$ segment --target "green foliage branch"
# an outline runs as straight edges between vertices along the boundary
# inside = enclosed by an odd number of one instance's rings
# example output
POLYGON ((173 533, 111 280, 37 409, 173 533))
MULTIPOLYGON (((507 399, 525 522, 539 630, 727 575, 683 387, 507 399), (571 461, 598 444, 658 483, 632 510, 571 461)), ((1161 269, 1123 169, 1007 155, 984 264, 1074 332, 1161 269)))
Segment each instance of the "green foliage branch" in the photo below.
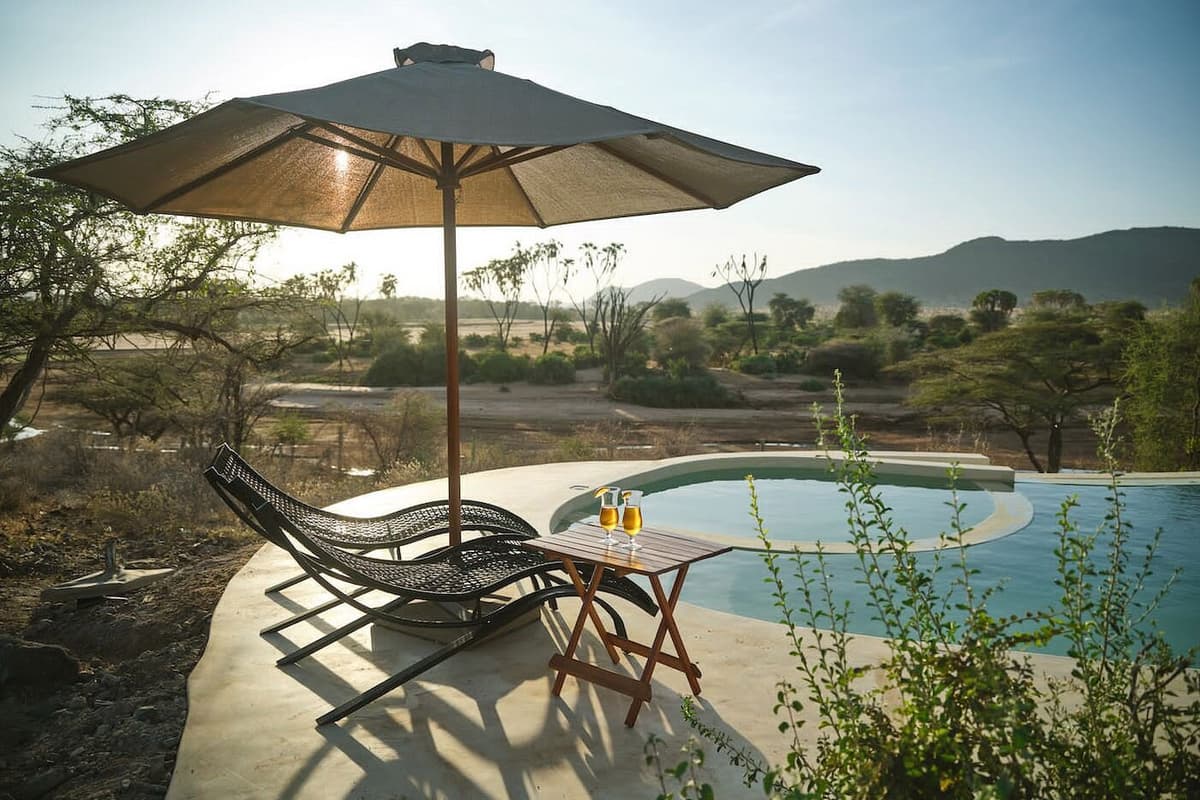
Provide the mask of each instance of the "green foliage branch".
MULTIPOLYGON (((1082 535, 1069 517, 1078 500, 1066 500, 1059 515, 1058 584, 1061 595, 1051 607, 1000 618, 989 611, 989 602, 1002 586, 978 586, 978 570, 969 564, 957 492, 949 500, 950 528, 927 568, 918 563, 906 531, 895 524, 877 489, 865 443, 844 411, 841 380, 837 379, 834 428, 828 432, 816 406, 819 436, 839 442, 843 454, 834 467, 871 614, 884 625, 888 654, 877 664, 860 663, 851 655, 850 606, 837 598, 821 547, 811 556, 795 551, 786 556, 772 547, 750 476, 750 512, 765 550, 766 580, 781 617, 797 677, 779 680, 773 708, 788 749, 783 763, 769 764, 729 733, 705 721, 690 697, 683 700, 683 713, 693 730, 742 770, 744 781, 774 798, 1110 798, 1192 797, 1200 783, 1200 676, 1189 668, 1199 650, 1176 654, 1149 622, 1171 583, 1145 598, 1158 538, 1135 563, 1129 551, 1129 527, 1115 471, 1110 485, 1109 512, 1097 532, 1082 535), (1066 637, 1075 666, 1068 678, 1040 680, 1029 658, 1015 649, 1043 645, 1056 636, 1066 637), (816 732, 805 731, 805 711, 815 714, 816 732), (790 588, 784 577, 789 566, 797 588, 790 588)), ((691 756, 674 769, 663 769, 654 750, 660 774, 679 783, 679 797, 698 797, 701 759, 691 756)), ((1111 468, 1116 426, 1115 410, 1095 425, 1111 468)))
POLYGON ((247 266, 273 229, 255 224, 134 214, 112 200, 56 182, 29 177, 30 172, 141 136, 201 111, 206 104, 158 98, 138 99, 119 94, 98 98, 65 96, 46 126, 48 135, 39 141, 22 137, 17 145, 0 147, 0 428, 19 410, 48 364, 55 360, 90 360, 95 344, 133 333, 153 333, 168 338, 208 341, 233 352, 238 347, 212 324, 261 301, 261 296, 225 290, 222 285, 248 280, 247 266))

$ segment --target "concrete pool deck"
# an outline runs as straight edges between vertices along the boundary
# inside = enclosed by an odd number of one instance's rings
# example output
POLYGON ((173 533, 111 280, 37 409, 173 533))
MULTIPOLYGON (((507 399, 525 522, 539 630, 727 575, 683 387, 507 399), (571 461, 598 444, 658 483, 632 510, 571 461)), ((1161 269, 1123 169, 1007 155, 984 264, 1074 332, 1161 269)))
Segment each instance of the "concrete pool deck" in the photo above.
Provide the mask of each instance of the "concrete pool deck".
MULTIPOLYGON (((496 798, 653 797, 659 790, 656 776, 644 765, 643 746, 652 732, 665 740, 664 761, 673 765, 689 731, 679 712, 679 695, 689 692, 683 674, 663 668, 655 672, 652 700, 632 729, 623 726, 627 697, 568 678, 561 698, 552 697, 548 658, 563 647, 579 601, 561 601, 558 611, 543 609, 539 620, 453 658, 339 723, 317 730, 314 717, 434 649, 431 642, 372 625, 286 670, 275 667, 276 658, 354 615, 344 609, 322 615, 280 634, 261 638, 258 629, 328 597, 309 581, 270 599, 262 589, 296 572, 295 563, 280 550, 266 544, 232 580, 214 612, 209 643, 188 684, 189 711, 168 798, 496 798)), ((767 761, 779 761, 787 751, 772 714, 776 681, 794 669, 783 626, 681 604, 675 612, 692 658, 703 668, 701 707, 704 718, 730 732, 767 761)), ((688 460, 674 459, 662 462, 583 462, 515 468, 463 476, 464 496, 503 504, 544 531, 551 530, 571 500, 619 477, 629 481, 688 460)), ((351 515, 372 515, 443 496, 445 482, 433 481, 366 494, 331 507, 351 515)), ((710 747, 703 777, 725 798, 756 792, 742 787, 740 774, 710 747)), ((859 635, 850 652, 856 664, 876 663, 887 651, 884 640, 859 635)), ((649 640, 658 620, 618 603, 634 639, 649 640)), ((795 454, 736 454, 718 459, 736 467, 794 458, 795 454)), ((1029 656, 1041 671, 1065 678, 1071 665, 1065 658, 1029 656)), ((602 646, 589 630, 580 650, 594 659, 603 655, 602 646)), ((626 656, 623 669, 634 675, 642 659, 626 656)))

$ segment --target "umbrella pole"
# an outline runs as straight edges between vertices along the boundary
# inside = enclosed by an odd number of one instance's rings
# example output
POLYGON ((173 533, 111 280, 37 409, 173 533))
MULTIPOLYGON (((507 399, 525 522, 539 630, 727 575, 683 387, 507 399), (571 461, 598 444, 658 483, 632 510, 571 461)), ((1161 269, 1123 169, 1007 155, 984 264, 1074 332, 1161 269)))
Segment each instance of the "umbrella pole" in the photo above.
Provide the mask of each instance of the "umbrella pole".
POLYGON ((442 190, 443 210, 445 311, 447 439, 449 526, 449 540, 452 545, 461 543, 461 468, 460 457, 458 341, 456 229, 455 191, 458 187, 457 176, 454 172, 453 143, 441 142, 441 176, 438 187, 442 190))

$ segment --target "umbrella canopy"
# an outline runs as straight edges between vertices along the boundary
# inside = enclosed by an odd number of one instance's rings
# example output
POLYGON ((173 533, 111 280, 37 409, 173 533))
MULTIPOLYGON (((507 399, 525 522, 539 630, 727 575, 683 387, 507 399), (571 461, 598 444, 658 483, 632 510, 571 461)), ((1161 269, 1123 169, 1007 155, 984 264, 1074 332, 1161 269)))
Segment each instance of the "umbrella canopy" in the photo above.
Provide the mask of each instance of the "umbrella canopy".
POLYGON ((452 531, 457 531, 458 471, 457 308, 456 226, 538 226, 702 208, 723 208, 767 189, 818 172, 818 168, 731 145, 585 101, 494 70, 492 52, 422 43, 393 51, 397 67, 313 89, 231 100, 161 132, 34 173, 112 197, 135 211, 266 222, 341 232, 387 228, 441 226, 445 231, 448 437, 452 531))

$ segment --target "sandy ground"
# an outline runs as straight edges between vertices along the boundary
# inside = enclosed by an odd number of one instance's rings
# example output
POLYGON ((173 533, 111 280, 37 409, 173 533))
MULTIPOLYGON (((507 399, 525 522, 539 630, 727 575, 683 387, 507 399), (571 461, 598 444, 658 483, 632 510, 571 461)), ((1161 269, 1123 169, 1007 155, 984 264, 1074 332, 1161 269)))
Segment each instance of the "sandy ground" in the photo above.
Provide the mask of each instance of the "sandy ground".
MULTIPOLYGON (((700 450, 739 450, 778 446, 810 447, 816 442, 812 405, 818 403, 826 414, 831 413, 836 401, 829 379, 821 379, 829 389, 813 392, 799 388, 815 376, 791 375, 768 379, 722 370, 713 370, 721 383, 741 394, 745 407, 718 409, 659 409, 612 401, 606 397, 600 369, 579 370, 576 383, 563 386, 473 384, 460 387, 461 421, 465 448, 474 440, 517 444, 540 436, 563 436, 599 426, 613 428, 623 450, 682 434, 700 450)), ((875 448, 912 449, 982 452, 996 463, 1026 470, 1032 468, 1014 435, 994 426, 932 426, 923 414, 904 405, 909 390, 906 384, 864 382, 847 385, 845 409, 858 418, 860 429, 869 435, 875 448)), ((395 389, 323 384, 273 384, 281 394, 276 404, 318 417, 337 406, 383 409, 402 391, 419 392, 444 407, 446 390, 440 386, 395 389)), ((1065 467, 1087 467, 1095 465, 1094 442, 1091 432, 1082 426, 1066 431, 1065 467)))

